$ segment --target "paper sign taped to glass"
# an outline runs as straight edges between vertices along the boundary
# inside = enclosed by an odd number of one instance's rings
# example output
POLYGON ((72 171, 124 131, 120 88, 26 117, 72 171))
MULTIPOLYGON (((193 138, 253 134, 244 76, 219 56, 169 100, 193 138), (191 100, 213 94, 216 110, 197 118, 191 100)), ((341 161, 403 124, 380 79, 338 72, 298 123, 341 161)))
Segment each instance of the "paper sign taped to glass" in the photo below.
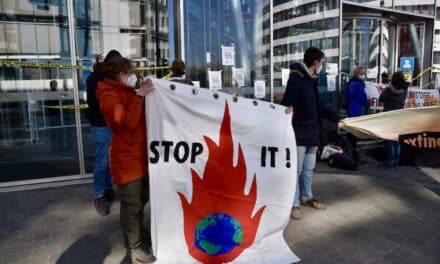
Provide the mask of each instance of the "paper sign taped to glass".
POLYGON ((440 106, 433 106, 431 107, 409 108, 375 114, 343 119, 339 124, 340 127, 359 138, 364 139, 371 139, 380 138, 394 141, 398 141, 400 135, 411 134, 425 132, 440 132, 440 106))
POLYGON ((292 263, 300 261, 289 248, 283 237, 283 230, 287 227, 296 186, 296 147, 294 134, 291 124, 292 114, 285 114, 285 107, 267 102, 243 98, 177 83, 173 83, 174 90, 170 88, 171 83, 163 80, 152 80, 156 89, 146 96, 146 103, 150 190, 152 247, 158 263, 292 263))

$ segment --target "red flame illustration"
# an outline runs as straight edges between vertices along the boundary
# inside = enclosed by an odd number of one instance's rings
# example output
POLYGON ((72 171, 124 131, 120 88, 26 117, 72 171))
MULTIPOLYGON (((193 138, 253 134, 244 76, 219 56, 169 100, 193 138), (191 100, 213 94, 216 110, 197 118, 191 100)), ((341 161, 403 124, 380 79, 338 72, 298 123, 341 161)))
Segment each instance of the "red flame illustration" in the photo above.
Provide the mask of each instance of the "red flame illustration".
POLYGON ((251 187, 248 195, 244 195, 247 171, 243 153, 240 143, 238 146, 238 161, 236 166, 233 165, 233 142, 231 130, 231 120, 228 105, 226 102, 225 109, 220 131, 219 146, 213 140, 206 136, 204 138, 209 150, 209 154, 202 180, 194 169, 191 170, 193 185, 192 201, 189 203, 183 194, 179 193, 184 215, 184 232, 189 254, 197 260, 203 263, 224 263, 231 262, 253 243, 261 217, 266 206, 261 207, 256 214, 252 218, 252 214, 256 201, 257 189, 257 185, 254 174, 251 180, 251 187), (195 233, 196 225, 205 217, 217 213, 226 214, 232 217, 240 223, 242 228, 242 242, 231 250, 223 254, 216 255, 208 254, 198 248, 195 243, 196 239, 195 233))

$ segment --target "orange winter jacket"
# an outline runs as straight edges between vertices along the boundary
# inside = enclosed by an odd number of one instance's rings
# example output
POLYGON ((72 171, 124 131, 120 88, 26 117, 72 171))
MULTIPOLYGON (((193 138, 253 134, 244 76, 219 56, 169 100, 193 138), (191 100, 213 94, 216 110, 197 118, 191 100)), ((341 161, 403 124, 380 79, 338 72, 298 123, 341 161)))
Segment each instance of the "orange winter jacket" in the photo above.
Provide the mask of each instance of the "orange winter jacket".
POLYGON ((99 102, 100 108, 108 125, 112 132, 109 154, 109 158, 110 168, 114 182, 118 185, 123 185, 134 181, 142 177, 147 175, 147 165, 146 126, 144 100, 142 97, 137 96, 133 88, 127 87, 114 80, 106 79, 98 84, 96 95, 99 102))

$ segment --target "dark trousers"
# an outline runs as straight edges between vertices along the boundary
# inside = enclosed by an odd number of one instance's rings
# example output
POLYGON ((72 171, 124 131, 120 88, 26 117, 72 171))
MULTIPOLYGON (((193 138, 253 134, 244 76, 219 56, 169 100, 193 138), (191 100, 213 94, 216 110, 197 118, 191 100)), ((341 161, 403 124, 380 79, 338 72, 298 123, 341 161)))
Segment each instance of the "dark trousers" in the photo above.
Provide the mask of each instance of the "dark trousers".
POLYGON ((394 141, 390 141, 386 140, 385 142, 386 150, 386 162, 387 166, 392 167, 397 167, 400 157, 400 146, 399 142, 394 141))
POLYGON ((148 177, 143 177, 135 181, 118 187, 119 194, 121 202, 120 211, 120 222, 127 248, 131 249, 139 247, 144 242, 142 238, 144 230, 144 208, 149 199, 149 194, 148 177))
POLYGON ((352 147, 353 147, 354 153, 353 157, 356 162, 358 162, 360 159, 360 155, 358 151, 357 150, 357 144, 358 140, 357 137, 350 133, 348 133, 347 136, 348 139, 352 147))

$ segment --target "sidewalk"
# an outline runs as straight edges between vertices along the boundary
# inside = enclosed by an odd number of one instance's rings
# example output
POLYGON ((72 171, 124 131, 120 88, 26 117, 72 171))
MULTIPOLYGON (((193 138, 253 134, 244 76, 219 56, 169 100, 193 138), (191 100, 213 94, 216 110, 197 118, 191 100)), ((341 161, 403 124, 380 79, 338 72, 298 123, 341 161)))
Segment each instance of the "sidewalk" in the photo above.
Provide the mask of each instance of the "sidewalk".
MULTIPOLYGON (((440 263, 440 184, 425 173, 438 175, 438 170, 422 170, 412 167, 401 167, 396 170, 384 170, 373 163, 364 164, 359 171, 352 172, 328 168, 325 163, 320 163, 315 174, 314 191, 316 197, 328 206, 324 212, 301 207, 303 219, 299 221, 291 221, 285 231, 285 237, 292 250, 306 263, 440 263)), ((120 263, 125 254, 118 221, 119 203, 114 202, 110 216, 104 217, 97 215, 94 210, 91 195, 92 186, 90 184, 0 194, 0 264, 21 263, 120 263)))

